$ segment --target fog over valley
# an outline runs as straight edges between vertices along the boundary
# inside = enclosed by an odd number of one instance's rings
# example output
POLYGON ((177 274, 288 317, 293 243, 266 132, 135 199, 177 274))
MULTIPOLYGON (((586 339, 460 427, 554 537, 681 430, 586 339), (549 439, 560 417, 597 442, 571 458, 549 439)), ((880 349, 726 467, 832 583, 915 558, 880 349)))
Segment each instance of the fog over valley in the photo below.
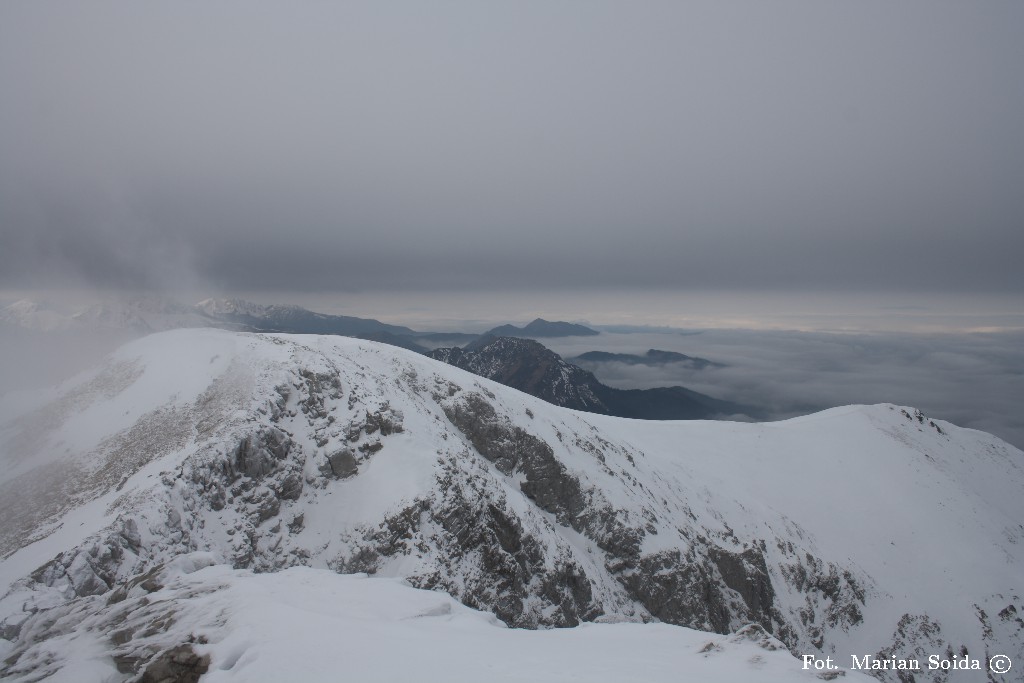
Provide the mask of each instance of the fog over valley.
MULTIPOLYGON (((264 294, 269 302, 299 301, 317 311, 366 316, 424 331, 479 334, 508 321, 523 323, 534 317, 565 318, 588 324, 601 331, 599 336, 541 338, 541 342, 570 362, 576 362, 610 386, 629 390, 680 385, 707 395, 758 408, 761 419, 783 419, 845 404, 887 402, 915 406, 935 417, 996 434, 1016 445, 1024 444, 1024 420, 1018 406, 1024 405, 1024 315, 1012 297, 838 294, 828 295, 750 292, 683 292, 610 290, 599 293, 529 291, 485 293, 450 292, 428 293, 363 292, 341 295, 275 292, 264 294), (712 367, 696 368, 684 363, 630 364, 613 361, 589 363, 572 360, 590 351, 643 354, 652 348, 712 360, 712 367)), ((118 302, 171 302, 187 311, 183 292, 176 299, 152 293, 38 292, 46 304, 33 314, 34 325, 20 326, 11 314, 0 320, 0 338, 9 352, 0 357, 0 377, 9 389, 46 386, 83 369, 128 340, 151 330, 111 317, 90 321, 81 315, 103 303, 118 311, 118 302), (79 314, 76 324, 61 323, 79 314)), ((161 320, 167 326, 213 324, 177 313, 161 320)), ((422 340, 426 348, 466 343, 465 339, 422 340)), ((5 306, 12 306, 11 298, 32 292, 8 292, 5 306)))

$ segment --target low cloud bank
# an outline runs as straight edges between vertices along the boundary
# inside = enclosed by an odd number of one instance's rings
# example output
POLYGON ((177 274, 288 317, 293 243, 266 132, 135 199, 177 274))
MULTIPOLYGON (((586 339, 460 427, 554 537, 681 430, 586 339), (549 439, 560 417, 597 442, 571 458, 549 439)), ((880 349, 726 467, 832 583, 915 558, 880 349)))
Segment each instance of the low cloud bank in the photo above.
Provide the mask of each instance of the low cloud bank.
POLYGON ((698 333, 606 333, 598 337, 554 340, 548 345, 567 358, 592 350, 642 354, 651 348, 674 351, 726 364, 697 370, 679 362, 653 367, 614 362, 597 365, 594 373, 607 384, 621 388, 679 385, 720 398, 764 408, 773 419, 782 419, 838 405, 887 402, 915 406, 931 416, 992 433, 1024 449, 1024 416, 1019 408, 1024 404, 1024 332, 960 334, 858 334, 741 330, 705 330, 698 333))

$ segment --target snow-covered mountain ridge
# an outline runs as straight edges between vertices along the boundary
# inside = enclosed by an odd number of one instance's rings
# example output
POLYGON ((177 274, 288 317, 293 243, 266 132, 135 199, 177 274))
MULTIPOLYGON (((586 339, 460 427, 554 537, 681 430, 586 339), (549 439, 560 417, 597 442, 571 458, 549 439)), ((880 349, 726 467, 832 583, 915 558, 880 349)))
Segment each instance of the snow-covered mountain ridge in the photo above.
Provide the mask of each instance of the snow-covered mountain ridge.
POLYGON ((44 332, 80 332, 102 330, 122 330, 143 333, 189 327, 221 326, 236 329, 229 321, 221 321, 208 315, 198 306, 187 306, 171 300, 156 296, 141 296, 128 299, 102 301, 84 306, 58 306, 44 302, 20 300, 0 308, 0 320, 16 329, 44 332))
POLYGON ((20 633, 33 610, 115 593, 121 585, 177 557, 203 550, 219 562, 264 573, 298 565, 403 578, 414 586, 441 590, 514 626, 570 626, 585 621, 662 621, 725 634, 756 621, 795 653, 912 657, 936 653, 1023 656, 1021 582, 1024 571, 1024 454, 992 436, 950 425, 898 406, 849 406, 779 423, 657 422, 627 420, 566 410, 417 354, 384 345, 341 337, 252 335, 205 329, 165 332, 128 344, 99 367, 31 406, 19 395, 3 398, 2 545, 0 616, 15 656, 39 645, 20 633))
POLYGON ((317 313, 295 305, 263 305, 236 298, 223 299, 207 298, 191 306, 160 296, 137 296, 126 298, 114 298, 83 306, 58 306, 43 302, 20 300, 0 307, 0 322, 17 329, 41 332, 86 332, 102 330, 119 330, 147 333, 183 328, 211 327, 248 332, 282 332, 328 334, 355 336, 378 334, 411 335, 414 331, 403 326, 390 325, 371 319, 317 313))

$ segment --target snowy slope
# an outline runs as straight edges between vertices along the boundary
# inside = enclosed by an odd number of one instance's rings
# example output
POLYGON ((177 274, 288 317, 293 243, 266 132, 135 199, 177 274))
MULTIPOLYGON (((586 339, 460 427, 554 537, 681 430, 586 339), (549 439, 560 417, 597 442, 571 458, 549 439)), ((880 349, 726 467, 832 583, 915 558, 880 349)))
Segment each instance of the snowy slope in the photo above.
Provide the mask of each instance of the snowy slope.
MULTIPOLYGON (((635 421, 569 411, 402 349, 341 337, 250 335, 206 329, 162 333, 128 344, 97 368, 31 404, 18 395, 3 398, 0 564, 0 618, 16 652, 29 652, 32 609, 105 604, 99 597, 176 556, 204 550, 215 562, 264 573, 298 565, 405 579, 415 587, 441 590, 514 626, 573 626, 582 622, 661 621, 726 634, 756 621, 795 653, 916 658, 935 653, 1024 656, 1021 614, 1024 567, 1024 454, 999 440, 894 406, 852 406, 771 424, 635 421)), ((240 587, 279 580, 238 574, 240 587)), ((956 672, 957 680, 986 680, 983 672, 956 672)))
POLYGON ((206 683, 304 681, 311 683, 344 680, 389 682, 407 680, 475 683, 483 679, 496 682, 598 680, 645 683, 679 681, 682 674, 709 683, 806 681, 820 680, 756 625, 727 638, 664 624, 594 624, 552 631, 511 630, 491 615, 467 608, 442 593, 414 589, 397 581, 297 567, 266 575, 211 565, 210 557, 193 553, 160 570, 145 587, 135 586, 111 608, 95 609, 100 597, 81 598, 53 611, 61 613, 60 628, 46 628, 42 613, 24 626, 27 641, 36 633, 49 636, 32 643, 7 673, 14 682, 53 672, 53 681, 115 680, 149 665, 151 672, 163 665, 165 672, 204 671, 206 683))

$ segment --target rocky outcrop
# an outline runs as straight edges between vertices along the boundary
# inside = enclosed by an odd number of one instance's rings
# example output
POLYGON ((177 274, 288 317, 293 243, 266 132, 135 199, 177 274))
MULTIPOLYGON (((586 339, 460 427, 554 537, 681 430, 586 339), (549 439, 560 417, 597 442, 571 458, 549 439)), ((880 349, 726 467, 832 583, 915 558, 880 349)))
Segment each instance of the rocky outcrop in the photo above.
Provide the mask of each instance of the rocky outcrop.
POLYGON ((209 655, 199 655, 190 644, 182 644, 165 651, 153 659, 146 665, 138 679, 139 683, 198 683, 200 677, 209 670, 210 660, 209 655))
POLYGON ((194 646, 206 643, 204 636, 196 636, 192 629, 199 625, 178 625, 175 600, 201 600, 218 587, 214 585, 202 592, 173 590, 159 598, 153 595, 174 583, 173 574, 190 573, 212 563, 209 557, 193 557, 156 566, 143 573, 129 578, 108 596, 89 595, 73 598, 62 604, 29 613, 12 639, 14 648, 0 665, 0 677, 21 680, 44 680, 59 671, 59 660, 52 655, 70 642, 80 638, 108 656, 121 680, 128 676, 139 683, 196 683, 209 668, 210 657, 197 653, 194 646), (179 643, 168 647, 168 641, 179 643))
POLYGON ((525 479, 519 484, 520 490, 540 508, 555 515, 558 522, 592 538, 600 548, 613 552, 617 558, 630 560, 636 556, 644 534, 643 528, 632 528, 620 519, 621 515, 603 500, 599 492, 592 488, 585 489, 578 478, 569 473, 563 464, 557 460, 550 445, 500 416, 482 395, 470 392, 453 402, 444 403, 444 410, 449 419, 468 439, 474 448, 506 476, 519 475, 525 479))
POLYGON ((337 478, 346 478, 354 475, 358 473, 358 465, 357 460, 353 452, 348 447, 334 452, 325 456, 325 462, 320 465, 320 472, 325 476, 331 476, 337 478))
POLYGON ((603 612, 592 592, 590 579, 565 546, 552 551, 547 544, 524 526, 504 500, 491 501, 481 497, 471 482, 451 478, 442 482, 439 497, 423 500, 388 518, 376 528, 366 529, 351 554, 340 558, 332 564, 338 571, 375 573, 388 565, 390 560, 404 556, 417 556, 423 559, 422 567, 408 576, 409 583, 418 587, 445 591, 469 606, 490 611, 511 626, 531 628, 550 626, 573 626, 582 621, 595 619, 603 612))
MULTIPOLYGON (((692 544, 687 554, 676 550, 644 554, 642 548, 647 531, 644 526, 630 524, 627 514, 605 502, 600 492, 583 484, 558 461, 550 445, 502 417, 483 395, 470 392, 443 404, 446 415, 480 454, 490 461, 501 474, 518 479, 520 490, 541 509, 554 515, 557 522, 589 538, 605 554, 604 565, 630 597, 642 605, 651 616, 667 622, 726 634, 744 623, 757 622, 771 632, 782 626, 783 634, 793 634, 775 604, 775 595, 762 546, 733 552, 702 539, 692 544)), ((598 454, 602 449, 591 444, 589 451, 598 454)))
POLYGON ((533 395, 555 405, 608 415, 609 410, 596 393, 599 383, 592 374, 565 362, 559 356, 536 341, 510 337, 484 337, 465 348, 452 347, 433 350, 429 355, 433 358, 533 395))
POLYGON ((279 462, 287 459, 291 445, 291 441, 286 435, 276 428, 271 428, 243 438, 236 448, 233 458, 233 471, 229 470, 229 474, 235 474, 257 480, 263 478, 275 470, 279 462))
MULTIPOLYGON (((875 654, 874 658, 883 661, 895 657, 901 659, 912 659, 926 664, 929 656, 935 654, 950 660, 961 648, 956 648, 942 636, 941 626, 927 615, 917 615, 905 614, 900 618, 892 637, 892 644, 875 654)), ((915 683, 920 679, 943 683, 949 680, 950 671, 938 669, 931 672, 926 680, 922 672, 904 671, 894 671, 895 675, 901 683, 915 683)))

